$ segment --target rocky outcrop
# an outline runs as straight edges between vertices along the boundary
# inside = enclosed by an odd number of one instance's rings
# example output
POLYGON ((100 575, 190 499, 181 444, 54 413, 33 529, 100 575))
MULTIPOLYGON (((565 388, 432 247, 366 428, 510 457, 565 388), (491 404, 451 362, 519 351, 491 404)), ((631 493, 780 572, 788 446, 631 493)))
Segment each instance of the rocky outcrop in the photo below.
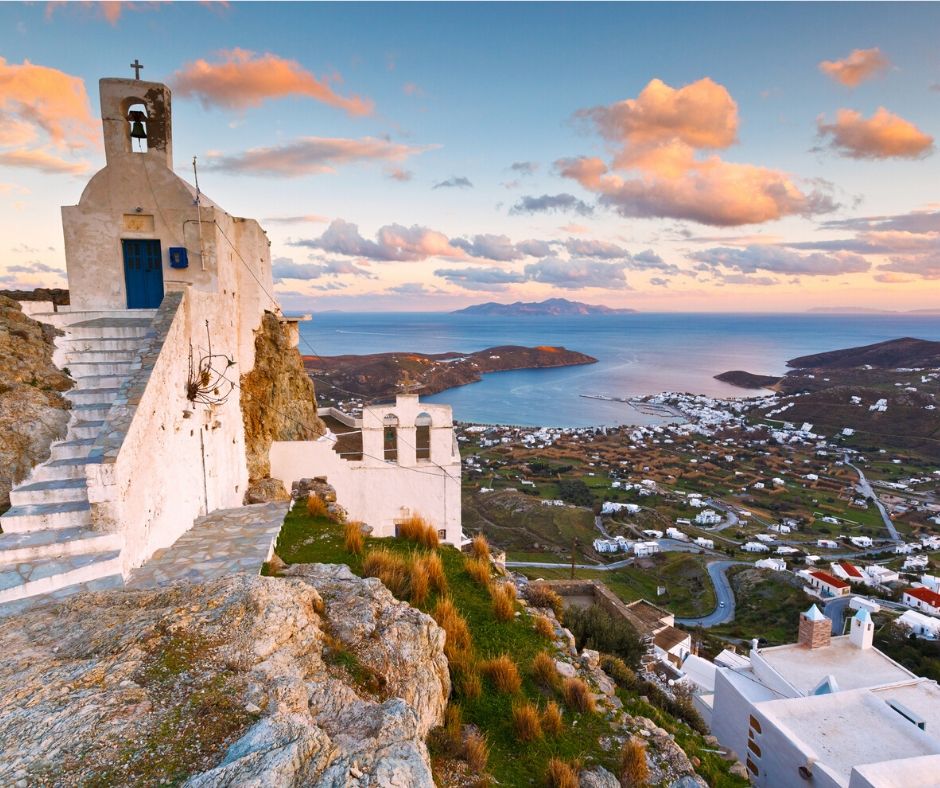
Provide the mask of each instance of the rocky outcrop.
POLYGON ((291 344, 286 331, 274 314, 266 311, 255 337, 255 367, 240 379, 241 405, 245 429, 248 470, 251 485, 271 474, 268 453, 272 442, 282 440, 312 440, 325 432, 325 428, 318 416, 314 385, 304 368, 301 357, 291 344))
POLYGON ((440 721, 450 686, 443 649, 444 633, 428 616, 395 599, 377 580, 356 578, 346 566, 300 565, 291 568, 289 577, 236 576, 200 585, 179 585, 156 591, 117 591, 77 595, 59 604, 37 608, 0 624, 0 753, 0 784, 185 784, 191 786, 433 786, 424 735, 440 721))
POLYGON ((69 376, 52 364, 54 329, 25 316, 16 301, 0 296, 0 512, 9 506, 9 492, 12 486, 26 477, 34 466, 49 458, 51 443, 64 437, 69 417, 69 404, 59 393, 71 388, 73 383, 69 376))

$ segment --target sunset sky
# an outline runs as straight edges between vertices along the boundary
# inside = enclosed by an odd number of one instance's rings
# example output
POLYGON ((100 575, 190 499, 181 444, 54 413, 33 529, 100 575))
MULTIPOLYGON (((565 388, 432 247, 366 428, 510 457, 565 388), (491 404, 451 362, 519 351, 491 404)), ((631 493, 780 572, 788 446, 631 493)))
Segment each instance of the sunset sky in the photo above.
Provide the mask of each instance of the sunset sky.
POLYGON ((798 311, 823 305, 925 310, 940 304, 940 4, 427 4, 79 3, 0 4, 0 287, 65 286, 60 205, 76 203, 88 178, 102 165, 97 79, 133 75, 127 64, 139 57, 145 79, 169 83, 174 92, 174 152, 178 174, 190 181, 192 155, 199 157, 201 188, 228 212, 259 219, 268 231, 280 299, 288 310, 446 310, 482 301, 539 300, 554 296, 650 311, 798 311))

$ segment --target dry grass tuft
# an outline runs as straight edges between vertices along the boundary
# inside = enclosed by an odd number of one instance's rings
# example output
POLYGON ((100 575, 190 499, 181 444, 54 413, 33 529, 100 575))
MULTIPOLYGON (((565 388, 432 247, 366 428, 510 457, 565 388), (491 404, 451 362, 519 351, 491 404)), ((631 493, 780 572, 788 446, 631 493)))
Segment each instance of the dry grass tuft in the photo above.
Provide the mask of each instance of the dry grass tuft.
POLYGON ((555 633, 555 629, 551 620, 547 617, 543 615, 535 615, 535 631, 541 636, 550 639, 554 639, 555 633))
POLYGON ((486 536, 482 534, 474 536, 471 543, 471 551, 474 557, 489 561, 491 557, 491 550, 486 536))
POLYGON ((457 692, 461 697, 472 700, 480 697, 482 693, 482 680, 476 666, 469 671, 461 674, 457 683, 457 692))
POLYGON ((333 519, 326 502, 317 495, 312 493, 307 497, 306 507, 308 515, 315 518, 324 517, 329 519, 333 519))
POLYGON ((491 571, 490 562, 484 559, 465 557, 464 562, 465 569, 474 581, 485 588, 489 586, 491 578, 491 571))
POLYGON ((467 622, 456 608, 449 597, 440 597, 432 613, 432 617, 445 631, 446 635, 445 648, 445 654, 449 661, 464 659, 465 661, 469 660, 469 653, 472 646, 472 640, 467 622))
POLYGON ((412 604, 419 606, 425 603, 428 596, 429 590, 429 579, 427 574, 422 556, 416 554, 412 554, 409 563, 410 600, 412 604))
POLYGON ((428 549, 434 550, 439 547, 439 538, 436 529, 422 517, 418 515, 413 515, 398 524, 398 536, 405 539, 416 542, 428 549))
POLYGON ((532 663, 532 675, 538 683, 547 689, 551 690, 557 688, 560 683, 560 677, 554 660, 547 651, 541 651, 534 656, 532 663))
POLYGON ((550 736, 557 736, 562 732, 564 725, 561 709, 555 701, 550 701, 543 710, 541 716, 541 724, 544 732, 550 736))
POLYGON ((464 760, 466 761, 471 772, 478 774, 484 772, 488 764, 489 752, 489 747, 484 736, 477 731, 473 731, 467 735, 464 742, 463 749, 464 760))
POLYGON ((426 554, 422 557, 423 567, 431 587, 438 593, 446 593, 447 589, 447 580, 442 561, 439 554, 435 552, 426 554))
POLYGON ((592 693, 588 685, 581 679, 572 677, 565 679, 562 688, 565 703, 572 709, 584 713, 593 713, 596 709, 596 703, 592 693))
POLYGON ((516 598, 515 587, 510 583, 503 583, 491 589, 492 605, 492 610, 495 618, 500 621, 509 621, 514 617, 516 610, 515 602, 516 598))
POLYGON ((408 562, 402 557, 393 553, 385 548, 378 548, 369 551, 363 560, 363 576, 378 578, 396 598, 405 599, 409 597, 410 591, 410 574, 408 562))
POLYGON ((362 531, 360 522, 355 521, 345 522, 344 529, 344 541, 345 549, 349 552, 360 556, 364 552, 365 542, 365 537, 362 531))
POLYGON ((620 767, 620 777, 621 785, 625 788, 640 788, 647 785, 650 777, 647 759, 645 742, 637 737, 632 737, 625 742, 621 752, 620 767))
POLYGON ((577 764, 573 765, 556 757, 552 757, 549 761, 545 777, 545 785, 549 788, 579 788, 579 781, 577 764))
POLYGON ((527 701, 516 703, 512 707, 512 717, 515 734, 520 741, 529 742, 541 739, 543 735, 539 712, 535 705, 527 701))
POLYGON ((545 583, 534 582, 528 585, 526 591, 526 597, 531 606, 539 608, 551 608, 560 622, 563 618, 564 604, 560 595, 545 583))
POLYGON ((490 680, 498 691, 509 694, 516 694, 521 689, 521 677, 514 661, 506 653, 485 661, 480 665, 480 669, 490 680))

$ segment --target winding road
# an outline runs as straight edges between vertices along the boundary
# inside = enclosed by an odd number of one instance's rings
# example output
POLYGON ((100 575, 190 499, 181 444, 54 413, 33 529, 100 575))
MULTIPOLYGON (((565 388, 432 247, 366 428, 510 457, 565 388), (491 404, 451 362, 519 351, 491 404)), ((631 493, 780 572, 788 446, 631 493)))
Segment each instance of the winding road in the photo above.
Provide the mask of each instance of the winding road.
POLYGON ((858 475, 859 480, 856 486, 857 490, 873 500, 892 539, 896 542, 902 541, 882 502, 880 500, 860 468, 849 461, 846 455, 844 459, 845 464, 854 469, 858 475))
POLYGON ((696 618, 677 618, 675 622, 688 626, 700 626, 706 628, 722 624, 733 619, 735 607, 734 595, 726 573, 729 568, 736 565, 751 565, 747 562, 730 560, 719 560, 708 563, 706 568, 714 586, 716 598, 716 607, 711 613, 705 616, 696 618))

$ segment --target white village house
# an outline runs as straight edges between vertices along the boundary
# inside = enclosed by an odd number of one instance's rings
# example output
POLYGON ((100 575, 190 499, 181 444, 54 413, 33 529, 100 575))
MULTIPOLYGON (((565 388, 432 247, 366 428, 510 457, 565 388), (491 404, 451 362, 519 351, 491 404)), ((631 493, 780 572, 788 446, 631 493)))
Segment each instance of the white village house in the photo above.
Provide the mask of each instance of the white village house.
MULTIPOLYGON (((157 550, 173 544, 202 514, 242 507, 249 481, 244 413, 239 383, 256 367, 256 336, 269 312, 296 346, 297 326, 282 316, 274 298, 269 243, 259 222, 232 216, 174 173, 171 94, 167 85, 135 79, 101 79, 100 96, 106 166, 91 178, 77 204, 61 209, 71 305, 32 314, 64 332, 56 341, 55 364, 68 368, 77 385, 65 395, 73 405, 66 439, 52 446, 52 455, 11 491, 11 507, 2 518, 0 568, 30 566, 30 572, 0 589, 0 604, 50 592, 118 586, 157 550), (203 392, 203 365, 211 385, 203 392)), ((403 512, 421 512, 451 544, 460 544, 460 465, 448 406, 420 407, 416 397, 405 397, 389 407, 366 409, 361 424, 363 451, 380 459, 346 464, 319 441, 276 447, 277 472, 285 483, 302 476, 328 476, 351 517, 367 521, 377 535, 388 535, 403 512), (430 427, 430 456, 415 457, 413 433, 419 423, 430 427), (381 449, 391 415, 399 456, 388 459, 381 449)))

